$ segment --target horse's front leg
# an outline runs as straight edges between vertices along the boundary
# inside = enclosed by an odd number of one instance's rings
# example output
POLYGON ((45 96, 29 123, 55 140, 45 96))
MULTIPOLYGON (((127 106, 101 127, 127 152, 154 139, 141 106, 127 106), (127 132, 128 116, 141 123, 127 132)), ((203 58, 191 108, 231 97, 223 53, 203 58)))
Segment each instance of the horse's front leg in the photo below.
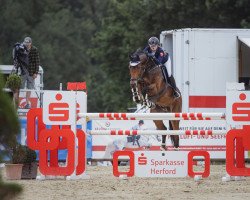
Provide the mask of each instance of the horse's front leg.
POLYGON ((132 94, 133 100, 135 103, 143 103, 142 92, 142 87, 140 82, 136 80, 135 82, 135 80, 131 80, 130 83, 131 90, 132 94))
POLYGON ((149 96, 152 96, 153 92, 155 89, 155 84, 150 84, 152 85, 145 86, 142 90, 142 99, 144 103, 144 105, 148 106, 150 108, 155 108, 155 104, 151 101, 149 100, 149 96))

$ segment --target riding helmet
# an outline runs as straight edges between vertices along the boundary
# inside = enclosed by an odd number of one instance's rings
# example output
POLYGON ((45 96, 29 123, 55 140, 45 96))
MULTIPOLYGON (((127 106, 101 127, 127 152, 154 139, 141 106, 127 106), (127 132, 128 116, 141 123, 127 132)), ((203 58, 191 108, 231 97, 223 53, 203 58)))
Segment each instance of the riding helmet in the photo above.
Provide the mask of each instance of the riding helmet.
POLYGON ((151 37, 150 39, 149 37, 148 44, 151 45, 160 45, 159 39, 156 37, 151 37))

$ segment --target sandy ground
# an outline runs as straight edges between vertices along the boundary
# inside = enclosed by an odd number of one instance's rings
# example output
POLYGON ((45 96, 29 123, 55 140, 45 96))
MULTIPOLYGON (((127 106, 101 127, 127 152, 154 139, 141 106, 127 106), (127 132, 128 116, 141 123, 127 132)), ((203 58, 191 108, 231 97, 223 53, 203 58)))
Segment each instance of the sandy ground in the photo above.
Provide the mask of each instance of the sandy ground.
POLYGON ((225 200, 234 199, 250 199, 250 177, 248 177, 243 181, 222 182, 221 178, 225 175, 225 165, 211 165, 211 173, 209 177, 198 182, 196 182, 191 178, 143 178, 133 177, 126 180, 121 180, 113 176, 112 171, 112 166, 105 167, 103 166, 88 166, 87 173, 91 178, 87 180, 70 181, 60 180, 47 180, 43 181, 29 180, 14 181, 23 186, 24 192, 16 199, 21 200, 59 200, 98 199, 141 199, 145 200, 148 199, 152 200, 159 199, 210 199, 208 200, 217 199, 227 199, 225 200))

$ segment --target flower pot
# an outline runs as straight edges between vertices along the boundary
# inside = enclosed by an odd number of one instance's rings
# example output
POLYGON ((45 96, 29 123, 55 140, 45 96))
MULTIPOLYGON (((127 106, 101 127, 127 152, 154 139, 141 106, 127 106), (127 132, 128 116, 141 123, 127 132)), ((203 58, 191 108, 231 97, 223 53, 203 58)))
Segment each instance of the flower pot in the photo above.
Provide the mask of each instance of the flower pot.
POLYGON ((36 179, 37 173, 37 169, 38 167, 36 162, 35 162, 28 164, 24 164, 22 170, 22 174, 21 179, 36 179))
POLYGON ((23 164, 5 164, 6 175, 6 179, 11 180, 20 180, 21 178, 22 172, 22 168, 23 164))

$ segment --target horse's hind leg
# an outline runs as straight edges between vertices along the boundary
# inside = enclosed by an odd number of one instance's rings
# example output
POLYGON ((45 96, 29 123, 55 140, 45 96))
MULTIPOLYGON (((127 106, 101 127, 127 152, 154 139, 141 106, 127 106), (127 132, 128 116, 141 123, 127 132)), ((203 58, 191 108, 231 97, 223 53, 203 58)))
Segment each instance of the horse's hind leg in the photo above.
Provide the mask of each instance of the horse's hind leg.
MULTIPOLYGON (((171 141, 175 148, 178 148, 179 146, 179 135, 170 135, 170 137, 171 141)), ((169 126, 170 130, 179 130, 179 121, 169 121, 169 126)))
MULTIPOLYGON (((154 120, 154 122, 157 128, 157 130, 167 130, 167 129, 162 120, 154 120)), ((166 135, 162 135, 162 140, 161 149, 166 150, 167 149, 166 146, 166 135)))
MULTIPOLYGON (((174 105, 170 108, 171 112, 176 113, 180 113, 182 110, 182 98, 179 98, 174 105)), ((170 128, 172 128, 172 130, 179 130, 179 126, 180 122, 179 120, 171 120, 173 121, 169 121, 170 128)), ((171 135, 170 137, 173 144, 175 148, 178 148, 179 146, 179 135, 171 135)))

